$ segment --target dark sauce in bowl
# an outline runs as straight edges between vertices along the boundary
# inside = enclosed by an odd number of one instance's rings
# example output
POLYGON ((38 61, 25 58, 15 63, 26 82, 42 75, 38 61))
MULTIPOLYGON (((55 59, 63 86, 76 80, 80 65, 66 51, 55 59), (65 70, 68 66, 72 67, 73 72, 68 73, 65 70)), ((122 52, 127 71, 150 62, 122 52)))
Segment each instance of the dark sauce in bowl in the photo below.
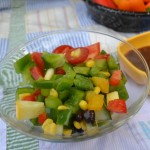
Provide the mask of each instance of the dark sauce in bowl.
MULTIPOLYGON (((141 70, 145 71, 145 67, 142 61, 141 59, 140 61, 138 54, 136 53, 132 50, 129 50, 131 51, 127 51, 129 52, 125 55, 128 60, 135 66, 141 70)), ((150 46, 146 46, 146 47, 139 48, 138 50, 142 55, 146 61, 148 65, 149 69, 150 67, 150 46)))

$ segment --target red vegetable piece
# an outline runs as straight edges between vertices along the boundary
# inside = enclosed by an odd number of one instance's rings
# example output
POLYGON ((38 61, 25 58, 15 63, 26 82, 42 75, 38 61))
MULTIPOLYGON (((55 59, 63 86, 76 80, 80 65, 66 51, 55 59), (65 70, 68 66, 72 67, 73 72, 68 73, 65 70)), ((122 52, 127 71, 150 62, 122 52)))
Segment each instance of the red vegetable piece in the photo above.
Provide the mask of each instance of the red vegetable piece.
POLYGON ((117 99, 110 101, 109 102, 107 106, 107 109, 112 112, 121 113, 127 113, 127 109, 125 100, 117 99))
POLYGON ((38 52, 33 52, 31 55, 32 60, 33 60, 38 67, 43 70, 44 68, 44 62, 42 58, 42 53, 38 52))
POLYGON ((56 67, 55 74, 59 74, 64 75, 65 73, 64 69, 61 67, 57 68, 56 67))
POLYGON ((70 49, 67 51, 65 56, 66 56, 67 61, 71 64, 76 65, 74 64, 79 64, 85 61, 87 58, 89 54, 89 50, 87 48, 79 47, 81 48, 70 49))
POLYGON ((38 118, 38 123, 42 125, 47 118, 47 117, 46 113, 43 113, 39 115, 38 118))
POLYGON ((117 86, 120 82, 122 78, 122 74, 121 70, 115 70, 112 74, 112 76, 111 76, 109 81, 110 85, 117 86))
POLYGON ((93 44, 86 47, 89 51, 89 54, 87 59, 93 59, 97 56, 99 55, 100 51, 100 43, 99 42, 94 44, 93 44))
POLYGON ((117 9, 117 7, 115 3, 114 4, 113 0, 93 0, 94 3, 102 5, 106 7, 113 8, 113 9, 117 9))
POLYGON ((30 69, 30 70, 32 77, 36 80, 37 80, 45 75, 44 74, 43 72, 39 67, 35 66, 30 69))
POLYGON ((36 99, 35 95, 33 94, 23 97, 23 99, 21 100, 26 101, 35 101, 36 99))
POLYGON ((65 54, 68 49, 72 49, 73 47, 69 45, 63 45, 59 46, 53 50, 53 53, 60 54, 65 54))
POLYGON ((94 58, 98 59, 106 59, 106 61, 109 57, 109 54, 105 54, 103 55, 99 55, 94 58))
POLYGON ((35 91, 34 94, 35 96, 39 96, 41 94, 41 90, 39 89, 35 91))

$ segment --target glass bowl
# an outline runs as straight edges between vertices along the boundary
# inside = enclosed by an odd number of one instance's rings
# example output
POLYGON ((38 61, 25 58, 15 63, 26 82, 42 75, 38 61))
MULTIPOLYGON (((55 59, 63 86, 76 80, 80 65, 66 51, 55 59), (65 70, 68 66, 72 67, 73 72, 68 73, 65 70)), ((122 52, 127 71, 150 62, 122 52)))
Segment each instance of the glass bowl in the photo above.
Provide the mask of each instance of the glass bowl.
POLYGON ((84 0, 85 4, 86 5, 88 10, 88 14, 92 17, 92 19, 96 22, 112 29, 116 31, 123 32, 131 32, 129 33, 136 32, 141 32, 150 30, 150 13, 148 12, 131 12, 118 10, 110 8, 100 5, 95 4, 89 1, 86 1, 84 0))
POLYGON ((66 30, 64 31, 59 31, 51 32, 48 34, 42 36, 26 43, 9 52, 5 58, 0 62, 0 85, 2 92, 2 96, 0 100, 0 113, 2 118, 5 122, 9 124, 18 131, 26 135, 36 139, 43 140, 51 142, 73 142, 85 140, 90 139, 101 136, 113 131, 123 125, 140 110, 148 94, 149 78, 149 70, 147 65, 145 61, 138 51, 134 47, 128 43, 116 37, 102 33, 93 31, 79 30, 66 30), (120 66, 123 72, 127 79, 126 87, 129 94, 129 99, 126 101, 127 103, 128 114, 120 114, 114 113, 111 120, 107 123, 100 126, 96 128, 94 128, 89 131, 84 133, 74 134, 69 137, 61 136, 52 136, 44 134, 40 127, 36 127, 28 120, 20 121, 16 120, 15 96, 16 90, 22 80, 21 75, 17 74, 14 69, 14 62, 25 55, 25 54, 30 53, 36 51, 40 52, 45 51, 51 52, 56 47, 60 45, 71 45, 74 47, 80 47, 89 45, 96 42, 100 42, 101 49, 105 50, 110 53, 120 62, 120 66), (120 43, 126 46, 126 48, 131 49, 136 53, 139 58, 138 60, 142 63, 145 70, 146 78, 145 76, 146 83, 142 84, 138 84, 133 78, 128 75, 128 72, 124 66, 124 62, 118 59, 117 48, 120 43))

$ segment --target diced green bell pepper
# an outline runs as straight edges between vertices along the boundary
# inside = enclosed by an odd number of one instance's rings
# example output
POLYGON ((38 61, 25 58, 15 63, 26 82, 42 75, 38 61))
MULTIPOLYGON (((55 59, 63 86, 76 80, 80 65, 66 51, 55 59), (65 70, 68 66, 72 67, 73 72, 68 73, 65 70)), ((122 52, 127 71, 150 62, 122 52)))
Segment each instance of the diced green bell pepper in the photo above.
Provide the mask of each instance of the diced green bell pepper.
POLYGON ((57 120, 57 113, 58 109, 50 108, 46 108, 46 112, 49 118, 51 118, 55 123, 57 120))
POLYGON ((104 50, 101 50, 100 54, 103 55, 107 54, 108 53, 104 50))
POLYGON ((50 89, 41 89, 41 94, 46 97, 49 96, 50 92, 50 89))
POLYGON ((53 53, 43 52, 42 57, 45 62, 47 67, 50 68, 50 67, 54 68, 61 67, 63 66, 65 62, 65 58, 63 54, 57 54, 53 53))
POLYGON ((70 92, 69 90, 64 90, 62 91, 58 91, 58 96, 61 100, 63 102, 67 100, 69 96, 70 92))
POLYGON ((75 72, 76 73, 84 75, 88 75, 90 70, 90 68, 88 67, 82 67, 77 66, 73 67, 73 68, 75 72))
POLYGON ((37 101, 40 102, 44 102, 45 101, 45 97, 42 95, 38 95, 37 97, 37 101))
POLYGON ((33 85, 34 85, 34 87, 42 89, 50 89, 54 87, 54 81, 46 80, 36 80, 33 85))
POLYGON ((73 78, 72 79, 74 78, 76 74, 74 70, 73 71, 73 66, 71 64, 65 63, 63 67, 66 74, 65 76, 69 78, 73 78))
POLYGON ((32 119, 29 120, 33 123, 34 126, 39 126, 38 119, 39 118, 34 118, 32 119))
POLYGON ((57 120, 56 124, 63 125, 67 126, 69 124, 72 114, 72 110, 68 109, 64 109, 66 110, 58 110, 57 113, 57 120))
POLYGON ((95 62, 95 66, 99 68, 100 71, 107 71, 108 70, 107 63, 106 59, 96 59, 94 60, 95 62))
POLYGON ((79 105, 80 101, 84 99, 85 97, 85 92, 81 90, 75 88, 71 88, 70 91, 70 95, 67 101, 65 101, 65 105, 69 106, 72 110, 73 115, 74 114, 77 113, 79 109, 79 105))
POLYGON ((85 77, 81 75, 76 75, 76 79, 75 77, 74 82, 75 87, 79 88, 77 89, 86 90, 93 90, 94 86, 93 88, 93 84, 91 80, 87 77, 85 77))
POLYGON ((110 71, 111 70, 119 69, 119 65, 117 64, 115 59, 111 54, 108 58, 107 63, 110 71))
POLYGON ((18 60, 14 63, 14 67, 16 71, 16 73, 22 73, 22 72, 28 63, 32 61, 31 59, 31 55, 30 54, 26 54, 26 55, 18 60))
POLYGON ((29 62, 24 68, 23 72, 22 70, 22 74, 24 81, 24 83, 28 83, 33 84, 34 80, 31 74, 30 70, 34 65, 35 67, 35 63, 33 62, 29 62))
POLYGON ((117 90, 119 95, 119 99, 120 98, 124 100, 127 100, 129 97, 127 90, 123 81, 121 80, 118 86, 117 85, 117 90))
POLYGON ((67 90, 72 87, 73 83, 73 79, 71 78, 69 78, 65 76, 63 76, 63 77, 56 80, 55 79, 56 86, 56 90, 60 91, 67 90))
POLYGON ((91 68, 89 74, 92 76, 97 76, 98 75, 100 70, 99 69, 99 68, 95 66, 91 68))
POLYGON ((118 86, 114 86, 110 85, 109 90, 109 92, 118 91, 119 97, 120 98, 124 100, 127 100, 129 97, 128 93, 123 80, 121 80, 118 86))
POLYGON ((47 96, 49 97, 45 98, 45 104, 47 108, 51 108, 55 109, 60 105, 62 104, 61 100, 59 98, 52 96, 47 96))

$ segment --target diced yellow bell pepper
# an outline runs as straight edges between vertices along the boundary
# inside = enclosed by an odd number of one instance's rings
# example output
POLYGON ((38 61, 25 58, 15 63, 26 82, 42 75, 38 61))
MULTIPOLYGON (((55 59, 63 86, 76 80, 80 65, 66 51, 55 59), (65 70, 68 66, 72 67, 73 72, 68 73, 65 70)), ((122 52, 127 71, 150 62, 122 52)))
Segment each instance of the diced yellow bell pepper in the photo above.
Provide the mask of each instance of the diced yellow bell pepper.
POLYGON ((85 100, 88 101, 94 96, 97 94, 93 91, 87 91, 86 94, 85 100))
POLYGON ((109 91, 109 80, 104 78, 98 77, 92 77, 93 84, 96 86, 100 87, 102 93, 103 92, 104 93, 108 93, 109 91))
POLYGON ((88 99, 88 110, 101 110, 102 107, 104 103, 104 95, 100 94, 98 94, 94 95, 89 101, 88 99))

